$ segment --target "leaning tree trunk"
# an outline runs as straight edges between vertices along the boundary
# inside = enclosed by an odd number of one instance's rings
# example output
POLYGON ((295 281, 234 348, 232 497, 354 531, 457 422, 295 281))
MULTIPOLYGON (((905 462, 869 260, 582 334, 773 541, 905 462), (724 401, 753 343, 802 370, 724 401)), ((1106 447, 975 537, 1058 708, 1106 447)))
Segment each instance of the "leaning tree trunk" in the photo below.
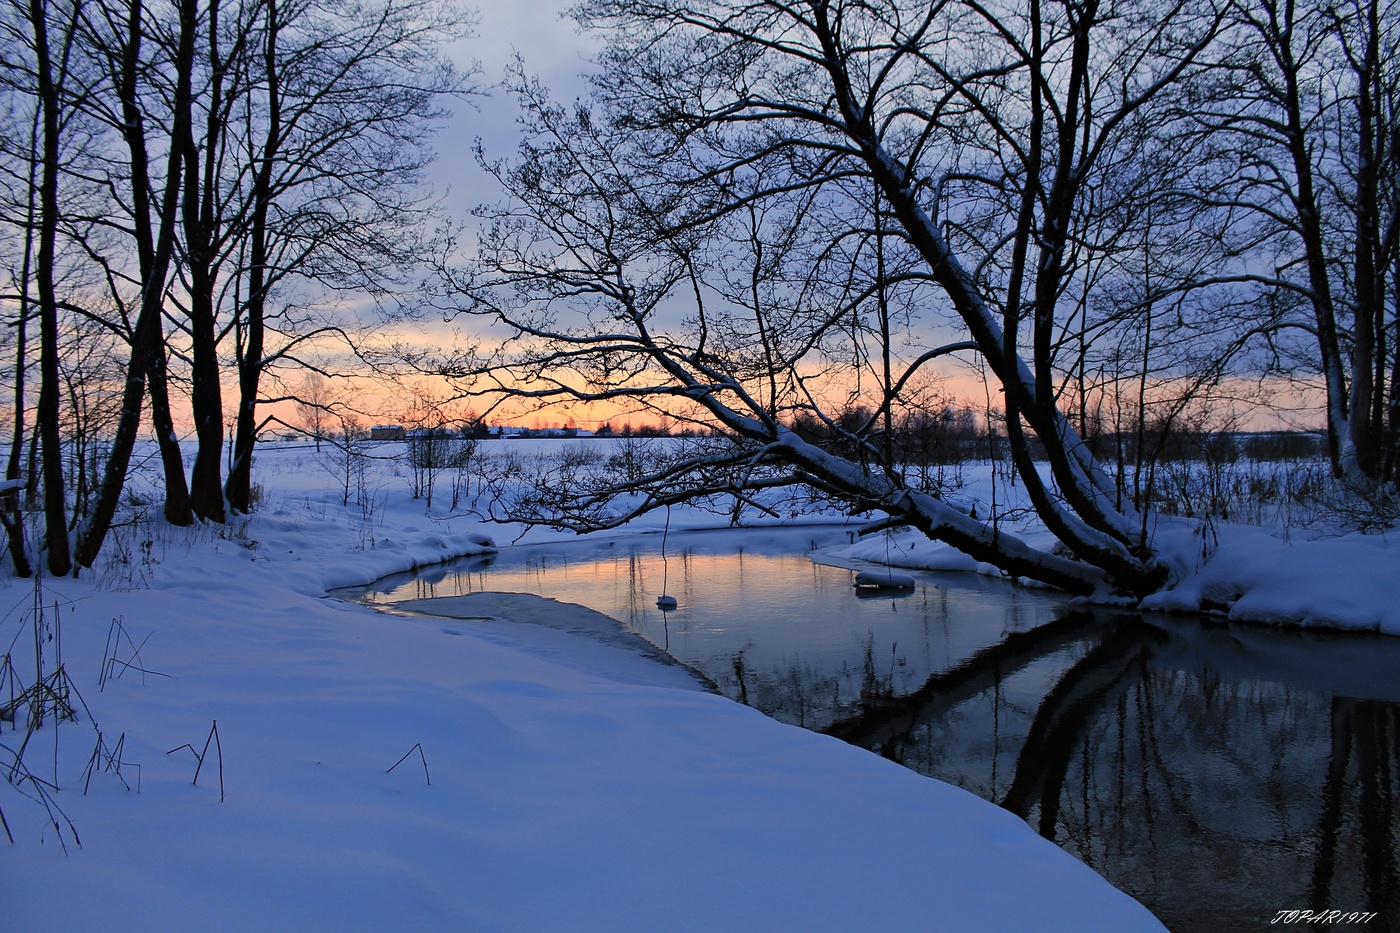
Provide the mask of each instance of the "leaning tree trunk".
MULTIPOLYGON (((1006 393, 1007 410, 1023 416, 1045 448, 1063 503, 1055 499, 1037 480, 1028 487, 1037 511, 1076 556, 1105 571, 1117 586, 1140 597, 1157 590, 1168 574, 1146 541, 1139 518, 1118 509, 1113 481, 1105 474, 1054 402, 1045 360, 1034 374, 1015 350, 1012 320, 1003 326, 913 191, 907 167, 884 146, 870 117, 853 90, 835 31, 824 6, 817 8, 812 26, 822 46, 825 66, 845 134, 852 141, 915 248, 954 307, 1006 393)), ((1056 276, 1055 257, 1067 232, 1066 217, 1073 199, 1071 156, 1062 148, 1073 141, 1061 140, 1056 180, 1049 194, 1050 206, 1041 226, 1040 262, 1043 276, 1033 287, 1037 297, 1035 337, 1042 354, 1048 353, 1048 330, 1056 276)), ((1077 35, 1074 80, 1087 81, 1087 36, 1077 35)), ((1042 139, 1032 139, 1032 148, 1038 158, 1042 139)), ((1029 234, 1029 218, 1022 216, 1023 233, 1029 234)))
POLYGON ((193 520, 190 492, 185 473, 183 453, 173 420, 168 392, 168 378, 163 331, 158 311, 153 326, 144 342, 143 365, 151 406, 151 422, 161 456, 165 488, 164 518, 172 525, 189 526, 193 520))
POLYGON ((1023 416, 1043 442, 1060 489, 1077 515, 1053 502, 1045 490, 1032 488, 1041 517, 1054 524, 1076 555, 1105 570, 1117 585, 1140 596, 1156 591, 1167 574, 1140 536, 1140 523, 1116 510, 1111 480, 1102 472, 1075 431, 1053 404, 1044 404, 1035 391, 1035 378, 1018 356, 1007 357, 1003 329, 998 326, 972 280, 957 261, 904 182, 894 160, 872 142, 869 165, 915 245, 954 304, 988 363, 1007 393, 1008 408, 1023 416))
MULTIPOLYGON (((77 560, 81 566, 91 567, 104 543, 120 499, 141 420, 142 398, 149 384, 152 396, 153 420, 166 473, 166 518, 176 524, 190 524, 190 513, 182 463, 166 397, 164 353, 161 323, 166 280, 173 251, 176 213, 178 209, 182 154, 179 146, 170 147, 159 229, 154 241, 150 236, 149 213, 137 213, 138 251, 143 259, 141 304, 134 329, 121 412, 96 505, 78 540, 77 560)), ((141 113, 135 97, 136 69, 140 59, 140 2, 132 3, 122 70, 116 78, 123 103, 125 130, 132 159, 134 204, 149 207, 144 191, 148 190, 147 154, 141 113)), ((181 25, 175 61, 185 66, 191 61, 198 15, 192 0, 181 0, 179 7, 181 25)), ((191 68, 180 67, 173 103, 173 136, 178 137, 190 120, 191 68)))
MULTIPOLYGON (((137 327, 133 335, 133 361, 144 378, 151 402, 151 423, 161 456, 165 491, 164 517, 172 524, 184 527, 192 522, 189 490, 181 450, 170 410, 165 342, 161 317, 161 305, 172 255, 182 154, 173 146, 167 158, 166 182, 158 229, 153 232, 151 220, 149 161, 143 114, 138 99, 138 74, 141 66, 142 10, 141 0, 132 0, 120 73, 114 77, 121 95, 126 139, 131 159, 134 226, 144 285, 137 327)), ((190 111, 192 92, 187 66, 183 65, 173 102, 176 131, 192 119, 190 111)), ((188 63, 193 56, 193 33, 182 32, 176 54, 179 62, 188 63)), ((184 24, 183 18, 194 15, 192 8, 181 12, 183 31, 193 28, 184 24)))

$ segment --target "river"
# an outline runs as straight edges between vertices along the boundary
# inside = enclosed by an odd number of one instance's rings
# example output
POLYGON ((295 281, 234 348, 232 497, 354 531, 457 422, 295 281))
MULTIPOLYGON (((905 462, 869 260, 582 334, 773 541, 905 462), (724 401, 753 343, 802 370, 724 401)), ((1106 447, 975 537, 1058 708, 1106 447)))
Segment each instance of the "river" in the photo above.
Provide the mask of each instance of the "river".
POLYGON ((584 605, 611 616, 713 679, 723 693, 783 721, 835 735, 1006 807, 1152 909, 1173 931, 1276 929, 1280 911, 1374 912, 1372 919, 1328 928, 1400 931, 1400 638, 1281 630, 1071 606, 1062 595, 968 574, 913 573, 913 591, 862 593, 851 584, 858 565, 829 556, 849 532, 829 525, 780 529, 644 535, 519 547, 380 581, 361 596, 374 603, 493 590, 534 593, 584 605), (660 595, 675 597, 675 610, 657 609, 660 595))

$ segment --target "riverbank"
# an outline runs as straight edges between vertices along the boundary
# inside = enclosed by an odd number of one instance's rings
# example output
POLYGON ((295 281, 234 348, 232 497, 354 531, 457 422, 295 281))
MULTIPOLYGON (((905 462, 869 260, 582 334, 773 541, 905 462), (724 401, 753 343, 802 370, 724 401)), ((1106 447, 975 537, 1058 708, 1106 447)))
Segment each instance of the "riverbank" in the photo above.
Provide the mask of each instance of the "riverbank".
MULTIPOLYGON (((153 531, 98 575, 75 580, 6 582, 3 634, 18 673, 31 669, 36 621, 47 672, 61 664, 75 689, 77 720, 44 726, 25 745, 18 785, 0 782, 0 805, 15 843, 0 845, 0 884, 7 922, 18 929, 137 929, 808 930, 1160 930, 1146 910, 1006 812, 951 786, 930 780, 833 739, 783 725, 702 689, 687 672, 585 634, 499 618, 408 620, 324 597, 326 589, 485 547, 481 529, 464 521, 432 522, 406 507, 384 509, 370 536, 325 501, 305 505, 288 497, 259 515, 227 528, 153 531)), ((0 736, 8 763, 26 736, 7 721, 0 736)))
MULTIPOLYGON (((970 795, 704 692, 685 671, 564 626, 520 626, 498 609, 461 620, 409 621, 325 597, 325 592, 509 542, 521 529, 486 526, 412 499, 394 460, 378 461, 368 497, 345 508, 337 478, 309 447, 259 454, 263 501, 252 519, 183 531, 152 523, 119 528, 98 571, 77 580, 0 583, 0 641, 12 658, 2 692, 33 685, 37 642, 46 677, 64 665, 78 721, 46 725, 25 744, 25 713, 0 724, 0 757, 17 779, 0 785, 0 807, 15 843, 0 839, 0 888, 9 921, 20 928, 370 929, 597 930, 636 929, 1160 929, 1150 914, 1012 816, 970 795)), ((1383 536, 1285 536, 1260 528, 1221 527, 1209 540, 1182 535, 1173 550, 1182 570, 1160 608, 1215 608, 1275 623, 1334 625, 1398 633, 1393 555, 1383 536)), ((717 523, 714 514, 674 509, 670 530, 717 523)), ((914 538, 920 561, 960 560, 914 538)), ((656 512, 627 531, 658 534, 667 516, 656 512)), ((859 543, 890 562, 892 537, 859 543)))
MULTIPOLYGON (((1274 528, 1226 524, 1204 529, 1194 524, 1164 519, 1157 538, 1175 572, 1165 589, 1142 600, 1141 610, 1193 615, 1212 613, 1231 621, 1265 625, 1400 635, 1400 545, 1385 534, 1340 534, 1328 529, 1293 529, 1285 534, 1274 528)), ((865 540, 835 553, 844 558, 875 561, 909 569, 957 571, 1001 575, 993 566, 982 564, 942 543, 931 541, 914 531, 865 540)), ((1050 539, 1042 530, 1043 545, 1050 546, 1050 539)))

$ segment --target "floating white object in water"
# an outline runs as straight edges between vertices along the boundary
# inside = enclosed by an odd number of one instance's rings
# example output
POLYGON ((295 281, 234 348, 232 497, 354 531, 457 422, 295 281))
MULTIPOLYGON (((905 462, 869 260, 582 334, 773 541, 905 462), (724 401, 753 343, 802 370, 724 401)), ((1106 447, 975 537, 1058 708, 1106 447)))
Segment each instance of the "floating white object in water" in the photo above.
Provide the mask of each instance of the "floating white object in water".
POLYGON ((663 610, 672 610, 677 608, 678 604, 676 598, 664 595, 657 598, 657 608, 663 610))
POLYGON ((916 585, 916 581, 912 576, 888 570, 881 570, 875 571, 867 570, 857 572, 855 579, 855 587, 865 588, 914 589, 916 585))

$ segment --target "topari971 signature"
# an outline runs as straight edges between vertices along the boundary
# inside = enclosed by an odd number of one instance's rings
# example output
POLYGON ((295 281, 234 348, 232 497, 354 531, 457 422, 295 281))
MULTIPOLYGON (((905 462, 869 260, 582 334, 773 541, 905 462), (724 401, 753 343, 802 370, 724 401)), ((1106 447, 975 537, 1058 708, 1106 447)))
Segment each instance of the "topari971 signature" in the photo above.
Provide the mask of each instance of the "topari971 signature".
POLYGON ((1270 922, 1272 924, 1311 923, 1367 923, 1379 915, 1375 912, 1345 911, 1339 910, 1280 910, 1270 922))

